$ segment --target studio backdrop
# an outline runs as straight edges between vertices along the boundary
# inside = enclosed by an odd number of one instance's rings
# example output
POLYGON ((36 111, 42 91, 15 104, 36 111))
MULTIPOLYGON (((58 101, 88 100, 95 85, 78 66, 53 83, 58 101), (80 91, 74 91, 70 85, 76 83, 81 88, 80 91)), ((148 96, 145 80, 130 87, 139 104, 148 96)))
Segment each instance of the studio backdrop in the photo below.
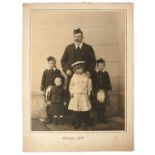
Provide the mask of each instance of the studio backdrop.
POLYGON ((57 9, 49 10, 31 10, 30 27, 31 44, 30 46, 31 74, 30 79, 31 77, 32 103, 31 105, 32 115, 33 118, 38 118, 45 117, 45 107, 42 95, 40 88, 43 71, 47 66, 47 56, 55 56, 57 63, 57 68, 63 72, 60 64, 60 60, 64 52, 65 46, 73 42, 73 30, 80 27, 84 34, 84 42, 93 46, 96 58, 103 58, 106 62, 106 69, 109 73, 111 79, 112 89, 112 93, 110 99, 110 105, 107 111, 106 115, 119 115, 124 116, 125 112, 125 63, 126 59, 125 56, 126 52, 125 50, 126 18, 126 12, 119 10, 89 10, 76 10, 72 9, 62 10, 57 9))

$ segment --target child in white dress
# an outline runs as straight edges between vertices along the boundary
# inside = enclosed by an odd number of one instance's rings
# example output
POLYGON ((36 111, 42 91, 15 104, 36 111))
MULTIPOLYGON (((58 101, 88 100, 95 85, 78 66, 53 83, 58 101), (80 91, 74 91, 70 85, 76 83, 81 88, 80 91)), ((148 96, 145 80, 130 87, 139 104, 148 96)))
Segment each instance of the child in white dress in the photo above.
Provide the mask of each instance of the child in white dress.
POLYGON ((74 112, 74 121, 73 119, 74 124, 73 124, 75 129, 77 129, 81 127, 82 124, 85 130, 88 126, 88 123, 90 118, 89 117, 89 112, 91 108, 90 100, 89 99, 92 89, 92 84, 91 80, 87 75, 85 72, 85 62, 83 61, 78 61, 73 64, 72 65, 74 72, 75 72, 71 80, 69 88, 71 98, 69 104, 68 109, 74 112))

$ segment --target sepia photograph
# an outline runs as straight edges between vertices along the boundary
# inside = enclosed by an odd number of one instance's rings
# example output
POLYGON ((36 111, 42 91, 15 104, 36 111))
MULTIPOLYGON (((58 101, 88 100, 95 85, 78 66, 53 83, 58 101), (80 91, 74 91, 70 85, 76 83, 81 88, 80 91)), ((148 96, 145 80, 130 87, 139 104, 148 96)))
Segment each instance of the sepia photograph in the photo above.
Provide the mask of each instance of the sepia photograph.
MULTIPOLYGON (((95 146, 93 150, 132 150, 132 118, 133 106, 132 89, 133 85, 132 76, 132 27, 132 3, 122 4, 87 4, 82 3, 78 4, 23 4, 24 13, 23 16, 24 20, 23 25, 23 30, 24 34, 23 41, 23 71, 23 86, 23 98, 24 102, 23 107, 24 131, 25 150, 51 150, 50 146, 44 149, 38 148, 42 145, 28 147, 28 142, 34 141, 29 136, 36 133, 40 139, 39 134, 45 133, 47 138, 48 134, 52 135, 63 134, 61 138, 61 143, 66 143, 65 140, 70 142, 77 141, 80 139, 84 142, 88 140, 85 134, 97 134, 98 139, 103 136, 111 136, 112 140, 107 140, 107 147, 95 146), (123 137, 121 142, 117 143, 117 135, 122 134, 123 137), (124 147, 119 146, 122 141, 124 144, 124 147), (112 137, 115 133, 115 141, 112 137), (80 133, 80 137, 76 136, 80 133), (125 138, 128 134, 129 138, 125 138)), ((80 147, 79 142, 74 142, 79 144, 79 151, 85 149, 80 147)), ((65 147, 55 149, 58 150, 65 150, 65 147)), ((91 151, 91 147, 86 146, 86 149, 91 151)), ((76 150, 75 147, 71 148, 67 150, 76 150)))

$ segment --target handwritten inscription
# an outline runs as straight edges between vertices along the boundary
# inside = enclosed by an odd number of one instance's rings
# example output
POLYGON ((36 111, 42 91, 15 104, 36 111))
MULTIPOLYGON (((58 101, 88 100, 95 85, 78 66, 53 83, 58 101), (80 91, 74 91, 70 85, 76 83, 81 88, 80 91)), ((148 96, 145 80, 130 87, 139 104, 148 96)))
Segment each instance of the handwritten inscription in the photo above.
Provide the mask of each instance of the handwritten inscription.
POLYGON ((84 138, 84 136, 76 136, 78 137, 70 136, 72 137, 68 136, 65 136, 61 138, 64 140, 83 140, 84 138))

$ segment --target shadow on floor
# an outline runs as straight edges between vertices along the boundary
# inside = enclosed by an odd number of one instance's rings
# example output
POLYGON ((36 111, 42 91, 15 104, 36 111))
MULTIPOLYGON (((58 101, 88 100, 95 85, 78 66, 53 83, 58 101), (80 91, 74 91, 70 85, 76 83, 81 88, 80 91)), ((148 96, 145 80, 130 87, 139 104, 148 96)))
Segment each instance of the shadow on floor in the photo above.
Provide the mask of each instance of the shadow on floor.
MULTIPOLYGON (((97 122, 94 118, 93 120, 95 124, 93 127, 88 127, 87 131, 112 131, 116 130, 121 131, 125 130, 125 124, 124 117, 118 116, 112 116, 114 117, 109 117, 108 116, 106 125, 105 123, 97 123, 97 122)), ((84 129, 80 128, 77 130, 74 129, 70 122, 71 121, 65 120, 65 121, 64 125, 55 125, 51 123, 51 124, 46 125, 38 119, 32 119, 31 126, 32 124, 32 131, 81 131, 84 129)))

